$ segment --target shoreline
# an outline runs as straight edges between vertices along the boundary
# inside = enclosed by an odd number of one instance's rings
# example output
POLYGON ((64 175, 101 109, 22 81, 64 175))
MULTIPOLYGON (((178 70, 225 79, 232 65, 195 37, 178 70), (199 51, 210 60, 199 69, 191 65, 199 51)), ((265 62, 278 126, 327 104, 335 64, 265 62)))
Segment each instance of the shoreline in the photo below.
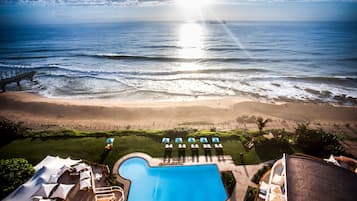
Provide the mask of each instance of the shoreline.
POLYGON ((353 106, 336 106, 325 103, 299 103, 295 102, 277 103, 268 103, 255 101, 247 99, 232 98, 228 98, 179 102, 127 102, 108 100, 74 100, 52 99, 40 96, 36 94, 24 92, 8 92, 0 94, 0 115, 13 121, 22 122, 27 126, 31 128, 46 127, 56 127, 71 128, 81 130, 110 130, 128 127, 140 129, 168 129, 186 125, 188 127, 206 128, 216 127, 223 130, 246 129, 257 130, 254 117, 260 116, 274 120, 266 126, 268 129, 277 128, 292 129, 296 126, 296 122, 310 122, 310 125, 329 129, 331 126, 348 124, 357 125, 357 107, 353 106))

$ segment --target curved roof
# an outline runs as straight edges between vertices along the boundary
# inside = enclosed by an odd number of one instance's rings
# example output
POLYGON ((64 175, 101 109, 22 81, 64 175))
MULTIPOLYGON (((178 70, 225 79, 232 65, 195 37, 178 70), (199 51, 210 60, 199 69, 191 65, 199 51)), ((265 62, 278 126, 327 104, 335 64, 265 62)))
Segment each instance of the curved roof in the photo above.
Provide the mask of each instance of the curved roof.
POLYGON ((322 160, 319 160, 307 157, 297 156, 286 156, 286 167, 288 201, 304 201, 308 200, 321 201, 338 201, 342 200, 347 201, 354 201, 357 197, 357 192, 356 188, 357 184, 357 174, 348 170, 328 163, 322 160))

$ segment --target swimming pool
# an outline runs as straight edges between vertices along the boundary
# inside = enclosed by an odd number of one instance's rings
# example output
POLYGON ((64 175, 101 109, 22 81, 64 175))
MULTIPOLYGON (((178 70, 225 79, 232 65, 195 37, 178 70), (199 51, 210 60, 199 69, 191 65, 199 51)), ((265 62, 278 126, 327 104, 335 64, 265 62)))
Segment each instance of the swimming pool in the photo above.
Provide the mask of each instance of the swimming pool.
POLYGON ((183 166, 150 167, 145 159, 134 157, 125 161, 120 165, 119 170, 120 175, 125 178, 131 180, 131 184, 130 188, 128 201, 207 201, 225 201, 227 197, 218 169, 216 165, 183 166))

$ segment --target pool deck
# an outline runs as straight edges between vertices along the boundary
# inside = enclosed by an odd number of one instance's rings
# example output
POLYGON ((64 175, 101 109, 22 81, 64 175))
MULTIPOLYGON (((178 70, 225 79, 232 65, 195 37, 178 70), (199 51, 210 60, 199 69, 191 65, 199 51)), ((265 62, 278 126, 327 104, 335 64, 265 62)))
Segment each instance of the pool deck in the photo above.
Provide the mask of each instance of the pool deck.
POLYGON ((261 168, 268 162, 255 165, 235 165, 230 155, 224 155, 219 157, 215 156, 201 156, 193 158, 191 156, 187 156, 183 159, 173 158, 168 159, 160 158, 154 158, 144 153, 136 152, 127 155, 119 159, 115 164, 113 168, 112 173, 117 176, 117 180, 124 185, 125 196, 128 196, 129 192, 130 185, 130 181, 120 176, 118 172, 121 163, 130 158, 135 157, 140 157, 146 160, 150 166, 154 167, 157 166, 167 166, 190 165, 199 165, 216 164, 220 172, 221 171, 232 171, 237 183, 231 197, 226 201, 243 201, 248 186, 257 186, 251 180, 255 173, 261 168))

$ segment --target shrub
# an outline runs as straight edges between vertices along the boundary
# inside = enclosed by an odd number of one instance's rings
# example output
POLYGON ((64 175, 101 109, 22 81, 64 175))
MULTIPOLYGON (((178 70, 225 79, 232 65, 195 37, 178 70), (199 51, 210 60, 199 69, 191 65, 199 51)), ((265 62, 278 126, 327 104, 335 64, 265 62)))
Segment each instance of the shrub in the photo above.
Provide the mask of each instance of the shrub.
POLYGON ((175 129, 166 130, 165 133, 167 136, 176 137, 184 137, 193 132, 194 132, 193 129, 183 128, 173 128, 175 129))
POLYGON ((224 185, 227 192, 230 197, 234 189, 236 182, 236 181, 232 172, 230 171, 228 172, 222 172, 221 174, 224 185))
POLYGON ((264 166, 259 170, 258 171, 252 178, 251 181, 257 184, 259 184, 259 182, 262 177, 267 171, 271 169, 272 165, 266 165, 264 166))
POLYGON ((116 175, 115 175, 111 173, 110 173, 106 179, 108 183, 112 186, 119 186, 123 188, 124 188, 124 185, 118 181, 116 175))
POLYGON ((19 132, 21 129, 20 125, 18 124, 16 124, 6 119, 0 119, 0 131, 1 137, 0 146, 4 145, 14 140, 19 137, 19 132))
POLYGON ((300 123, 296 129, 297 141, 298 146, 307 154, 308 154, 319 157, 326 157, 330 155, 331 154, 338 155, 345 154, 345 152, 336 135, 324 132, 322 129, 311 129, 308 127, 309 123, 300 123))
POLYGON ((248 186, 248 188, 245 195, 244 200, 245 201, 254 201, 257 193, 258 191, 257 189, 252 187, 248 186))
POLYGON ((34 170, 32 166, 26 159, 20 158, 14 158, 10 159, 4 159, 0 160, 0 185, 1 193, 0 198, 2 198, 14 190, 20 185, 24 183, 26 181, 34 174, 34 170))
POLYGON ((283 153, 290 154, 294 153, 294 150, 293 150, 291 145, 286 141, 282 141, 278 139, 272 138, 274 139, 258 138, 257 139, 255 143, 255 150, 260 159, 263 161, 274 159, 281 158, 281 157, 283 153))
POLYGON ((210 130, 210 132, 216 132, 217 131, 216 127, 211 127, 210 130))

